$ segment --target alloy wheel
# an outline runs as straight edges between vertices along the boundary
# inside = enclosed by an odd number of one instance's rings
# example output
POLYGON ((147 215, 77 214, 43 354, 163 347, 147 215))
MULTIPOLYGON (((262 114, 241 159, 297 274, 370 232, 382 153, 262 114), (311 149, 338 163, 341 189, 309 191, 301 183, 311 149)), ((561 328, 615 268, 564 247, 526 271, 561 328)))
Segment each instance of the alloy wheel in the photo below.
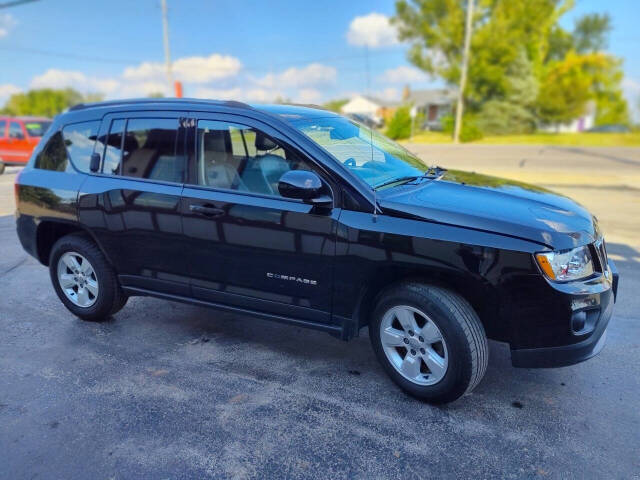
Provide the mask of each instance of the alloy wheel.
POLYGON ((66 252, 60 257, 57 267, 57 278, 60 286, 65 295, 74 305, 85 308, 91 307, 96 302, 99 291, 99 287, 96 274, 93 267, 85 257, 76 252, 66 252))
POLYGON ((448 353, 446 343, 440 330, 434 321, 423 312, 413 307, 405 305, 391 307, 385 314, 380 325, 380 337, 383 349, 387 358, 393 366, 404 378, 418 385, 433 385, 439 382, 445 376, 448 366, 448 353))

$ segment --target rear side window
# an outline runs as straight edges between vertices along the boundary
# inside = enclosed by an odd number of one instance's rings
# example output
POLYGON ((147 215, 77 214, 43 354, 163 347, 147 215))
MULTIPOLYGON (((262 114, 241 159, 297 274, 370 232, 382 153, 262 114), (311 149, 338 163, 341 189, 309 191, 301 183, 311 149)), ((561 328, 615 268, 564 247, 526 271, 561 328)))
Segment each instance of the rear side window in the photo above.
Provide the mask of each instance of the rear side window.
POLYGON ((78 170, 87 173, 89 172, 90 158, 93 151, 97 133, 100 121, 93 121, 67 125, 62 130, 57 132, 52 136, 36 159, 35 168, 56 171, 71 171, 71 161, 78 170))
POLYGON ((0 120, 0 138, 1 138, 5 136, 6 126, 7 122, 4 120, 0 120))
POLYGON ((30 121, 25 123, 25 127, 31 137, 42 137, 46 132, 50 126, 52 122, 48 121, 30 121))
POLYGON ((124 120, 116 120, 112 123, 107 142, 103 173, 131 177, 181 183, 183 179, 185 164, 185 159, 178 152, 178 135, 179 129, 178 119, 142 118, 124 120))
POLYGON ((81 171, 86 173, 90 173, 90 159, 93 152, 100 123, 99 121, 93 121, 68 125, 63 128, 62 132, 65 145, 72 162, 75 167, 81 171))
POLYGON ((63 138, 62 132, 56 132, 49 140, 36 159, 35 166, 37 168, 47 170, 64 172, 71 168, 69 164, 68 157, 63 138))
POLYGON ((117 119, 112 122, 110 130, 107 139, 103 165, 103 173, 110 175, 120 175, 120 164, 122 157, 122 142, 126 121, 123 119, 117 119))

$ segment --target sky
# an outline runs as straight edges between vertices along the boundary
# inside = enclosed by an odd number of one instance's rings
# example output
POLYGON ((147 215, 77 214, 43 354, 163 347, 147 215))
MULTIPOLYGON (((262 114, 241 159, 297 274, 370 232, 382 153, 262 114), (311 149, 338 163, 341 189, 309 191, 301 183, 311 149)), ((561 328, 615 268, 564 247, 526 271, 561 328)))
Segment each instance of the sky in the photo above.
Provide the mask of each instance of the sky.
MULTIPOLYGON (((407 44, 399 43, 387 18, 395 13, 393 0, 278 0, 260 1, 238 0, 167 0, 171 51, 175 78, 183 82, 185 97, 228 98, 252 102, 266 102, 281 98, 303 103, 314 103, 366 93, 389 100, 398 99, 405 83, 415 89, 444 86, 441 82, 416 69, 406 60, 407 44)), ((160 0, 114 0, 108 1, 40 0, 0 10, 0 106, 13 93, 31 88, 71 86, 83 92, 100 92, 108 98, 145 96, 155 92, 169 93, 164 64, 160 0)), ((564 25, 571 28, 576 17, 591 12, 610 13, 614 27, 610 37, 609 51, 624 60, 624 90, 634 106, 640 101, 640 35, 637 25, 640 14, 640 2, 636 0, 576 0, 576 7, 561 20, 564 25)))

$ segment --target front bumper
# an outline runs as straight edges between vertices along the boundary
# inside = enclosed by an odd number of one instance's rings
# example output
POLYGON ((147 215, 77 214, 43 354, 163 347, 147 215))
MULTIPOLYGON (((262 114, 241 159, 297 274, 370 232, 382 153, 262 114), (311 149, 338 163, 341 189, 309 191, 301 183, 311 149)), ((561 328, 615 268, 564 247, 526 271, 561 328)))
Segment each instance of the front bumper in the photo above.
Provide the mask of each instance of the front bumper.
MULTIPOLYGON (((599 301, 600 313, 594 330, 582 341, 568 345, 548 347, 517 349, 511 351, 512 364, 516 367, 535 368, 543 368, 567 366, 582 362, 598 354, 602 349, 606 341, 606 331, 613 312, 613 308, 617 295, 619 276, 614 262, 609 259, 608 263, 611 277, 609 289, 599 294, 599 301)), ((570 297, 580 298, 577 294, 570 297)))

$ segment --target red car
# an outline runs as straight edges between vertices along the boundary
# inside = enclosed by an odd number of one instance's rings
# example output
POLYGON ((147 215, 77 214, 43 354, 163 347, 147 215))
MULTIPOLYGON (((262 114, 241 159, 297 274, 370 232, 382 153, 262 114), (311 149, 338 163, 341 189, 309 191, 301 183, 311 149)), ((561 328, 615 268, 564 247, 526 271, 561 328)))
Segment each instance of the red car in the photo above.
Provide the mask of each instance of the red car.
POLYGON ((27 163, 33 150, 40 140, 51 124, 51 120, 43 117, 6 117, 0 116, 0 174, 4 173, 5 165, 14 166, 22 166, 27 163))

